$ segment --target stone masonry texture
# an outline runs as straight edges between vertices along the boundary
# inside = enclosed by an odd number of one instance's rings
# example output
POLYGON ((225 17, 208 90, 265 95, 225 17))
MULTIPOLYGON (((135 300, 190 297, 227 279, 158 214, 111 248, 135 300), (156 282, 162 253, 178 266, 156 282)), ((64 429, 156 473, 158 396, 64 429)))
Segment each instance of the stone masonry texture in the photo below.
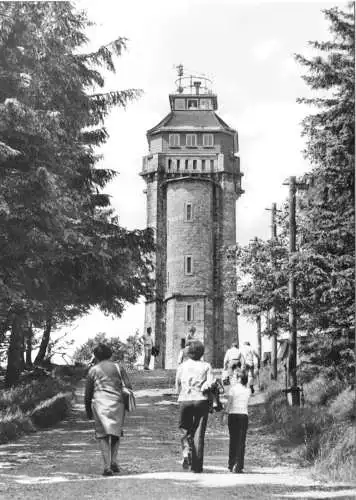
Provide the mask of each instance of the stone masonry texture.
POLYGON ((241 182, 240 163, 237 154, 237 133, 222 121, 214 111, 204 112, 186 110, 175 112, 173 103, 175 95, 170 95, 172 111, 162 122, 148 132, 149 154, 144 157, 141 175, 146 182, 147 204, 147 225, 155 231, 156 251, 153 257, 155 268, 155 285, 150 299, 146 302, 145 329, 151 325, 156 345, 160 345, 160 354, 155 360, 156 367, 176 368, 181 342, 192 325, 196 328, 196 336, 204 343, 205 349, 204 359, 221 368, 225 351, 236 336, 237 321, 236 308, 230 296, 235 285, 234 260, 227 257, 226 250, 236 243, 236 202, 241 193, 241 182), (213 145, 206 148, 203 144, 203 134, 213 134, 213 145), (188 147, 186 134, 197 134, 196 146, 188 147), (169 136, 174 133, 179 135, 179 145, 171 146, 169 136))

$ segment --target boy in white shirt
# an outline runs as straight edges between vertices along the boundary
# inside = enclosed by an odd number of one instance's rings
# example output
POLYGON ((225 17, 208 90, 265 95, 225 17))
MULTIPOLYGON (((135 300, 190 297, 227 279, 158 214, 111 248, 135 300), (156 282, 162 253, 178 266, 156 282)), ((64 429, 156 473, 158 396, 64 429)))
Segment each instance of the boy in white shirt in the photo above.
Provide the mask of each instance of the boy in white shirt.
POLYGON ((228 416, 228 426, 230 439, 229 442, 229 454, 228 469, 232 472, 239 473, 243 473, 244 463, 245 447, 248 424, 248 404, 250 396, 250 390, 247 385, 248 381, 248 377, 245 372, 235 369, 232 375, 237 378, 237 383, 230 386, 227 404, 225 411, 228 416))

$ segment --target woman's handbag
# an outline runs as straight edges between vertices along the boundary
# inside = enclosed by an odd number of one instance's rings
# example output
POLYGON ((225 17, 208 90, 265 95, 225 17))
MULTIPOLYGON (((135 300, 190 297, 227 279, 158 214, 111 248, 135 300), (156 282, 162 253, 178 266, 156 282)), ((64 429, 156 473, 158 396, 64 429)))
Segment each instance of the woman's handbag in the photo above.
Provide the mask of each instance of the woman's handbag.
POLYGON ((132 390, 127 387, 126 386, 123 377, 122 377, 119 365, 116 364, 117 369, 122 381, 122 391, 125 409, 126 411, 130 412, 135 410, 136 408, 136 402, 134 394, 132 390))
POLYGON ((135 397, 133 391, 125 387, 123 387, 123 396, 124 400, 125 410, 129 412, 134 411, 136 408, 136 402, 135 397))

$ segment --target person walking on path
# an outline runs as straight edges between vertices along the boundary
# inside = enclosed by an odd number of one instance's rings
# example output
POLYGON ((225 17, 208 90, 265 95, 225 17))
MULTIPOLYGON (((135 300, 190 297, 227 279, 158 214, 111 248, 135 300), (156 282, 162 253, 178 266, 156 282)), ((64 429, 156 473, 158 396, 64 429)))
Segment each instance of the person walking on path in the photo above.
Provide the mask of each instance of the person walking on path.
POLYGON ((245 341, 243 347, 241 351, 242 357, 242 369, 247 373, 248 377, 248 384, 250 388, 252 394, 254 394, 254 387, 255 365, 254 361, 256 357, 258 361, 258 368, 260 364, 260 358, 257 352, 250 346, 250 342, 245 341))
POLYGON ((225 412, 228 416, 229 442, 229 451, 228 468, 231 472, 242 473, 244 468, 245 447, 248 424, 248 404, 250 396, 250 391, 247 386, 248 378, 246 373, 238 369, 235 364, 233 374, 237 378, 237 383, 232 385, 230 389, 226 408, 225 412))
POLYGON ((182 364, 186 359, 186 341, 183 337, 181 340, 181 342, 180 349, 177 362, 178 362, 178 365, 182 364))
POLYGON ((242 356, 241 352, 238 348, 238 344, 236 341, 232 341, 231 347, 226 352, 223 363, 223 369, 224 371, 223 376, 223 380, 228 383, 232 382, 231 381, 232 371, 232 366, 240 363, 241 367, 241 362, 242 356))
POLYGON ((119 467, 117 461, 120 440, 123 430, 125 414, 125 410, 123 392, 123 387, 132 388, 130 381, 124 368, 110 360, 112 353, 110 347, 104 344, 99 344, 94 350, 96 365, 90 369, 87 378, 85 390, 85 405, 87 417, 91 420, 94 419, 96 437, 99 441, 104 463, 104 476, 111 476, 115 472, 119 472, 119 467))
POLYGON ((187 347, 187 355, 188 359, 181 364, 178 370, 177 379, 177 387, 179 394, 178 401, 180 404, 180 416, 179 425, 182 435, 181 439, 183 459, 182 465, 185 470, 190 467, 193 472, 198 473, 203 471, 204 441, 209 411, 208 402, 208 392, 213 382, 213 372, 210 364, 201 360, 204 353, 204 346, 200 341, 192 340, 187 347))
POLYGON ((151 327, 148 327, 145 334, 142 337, 144 348, 144 370, 149 370, 149 367, 151 359, 153 343, 152 334, 151 336, 152 331, 151 327))
POLYGON ((188 346, 191 341, 196 340, 197 340, 195 335, 196 331, 196 329, 193 325, 189 330, 186 336, 185 341, 185 346, 188 346))

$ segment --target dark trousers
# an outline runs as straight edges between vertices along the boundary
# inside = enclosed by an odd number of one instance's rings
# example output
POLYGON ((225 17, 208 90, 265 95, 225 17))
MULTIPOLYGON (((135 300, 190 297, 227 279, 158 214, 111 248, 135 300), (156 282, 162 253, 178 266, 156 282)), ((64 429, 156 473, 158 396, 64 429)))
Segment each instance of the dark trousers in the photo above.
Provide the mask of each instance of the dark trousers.
POLYGON ((244 467, 244 460, 245 450, 246 436, 248 425, 248 416, 244 414, 228 414, 228 426, 230 438, 229 445, 229 461, 228 466, 230 470, 236 465, 237 470, 242 470, 244 467))
POLYGON ((183 456, 187 449, 191 455, 191 470, 195 472, 201 472, 203 469, 204 441, 208 417, 208 400, 203 401, 196 401, 182 402, 179 427, 186 431, 181 441, 182 443, 183 456))
POLYGON ((150 364, 152 349, 151 347, 146 347, 145 345, 144 350, 144 368, 148 369, 150 364))

